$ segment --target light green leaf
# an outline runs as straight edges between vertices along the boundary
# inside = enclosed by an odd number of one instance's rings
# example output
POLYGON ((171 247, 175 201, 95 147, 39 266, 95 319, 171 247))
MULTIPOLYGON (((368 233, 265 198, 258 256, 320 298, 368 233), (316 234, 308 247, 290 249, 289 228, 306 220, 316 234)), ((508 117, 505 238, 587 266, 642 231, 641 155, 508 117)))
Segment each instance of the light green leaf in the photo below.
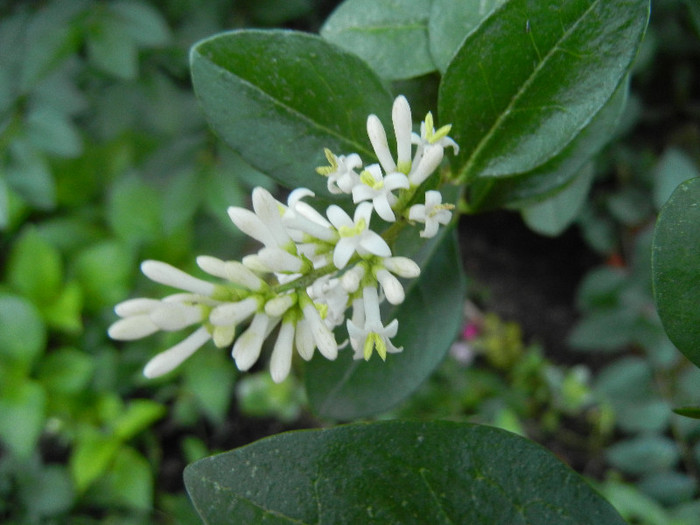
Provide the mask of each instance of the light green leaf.
POLYGON ((674 192, 661 211, 655 228, 652 252, 652 263, 654 295, 659 315, 667 334, 676 347, 696 365, 700 367, 700 178, 695 178, 680 185, 674 192))
POLYGON ((367 62, 382 78, 393 80, 410 78, 434 71, 436 67, 429 51, 427 26, 431 8, 431 0, 346 0, 329 17, 320 31, 321 37, 357 55, 367 62))
POLYGON ((669 470, 671 471, 656 472, 648 475, 639 481, 639 487, 642 491, 668 507, 674 507, 682 503, 693 501, 697 488, 698 484, 696 480, 693 476, 680 472, 669 470))
POLYGON ((431 54, 439 70, 444 74, 450 62, 467 35, 472 31, 488 16, 496 9, 506 2, 504 0, 432 0, 430 18, 428 26, 430 49, 431 54))
POLYGON ((666 150, 660 159, 656 167, 654 175, 654 180, 653 197, 655 206, 660 209, 679 185, 687 180, 700 176, 700 172, 691 159, 682 151, 673 147, 666 150))
POLYGON ((123 177, 112 186, 107 205, 107 214, 110 225, 115 233, 122 239, 128 243, 136 245, 145 242, 152 241, 162 235, 162 195, 149 186, 137 175, 123 177))
POLYGON ((211 421, 220 425, 224 423, 234 395, 233 389, 236 375, 235 369, 230 365, 230 353, 218 349, 210 351, 199 351, 188 361, 188 366, 183 369, 184 382, 182 392, 192 396, 196 404, 199 414, 203 414, 211 421))
POLYGON ((83 303, 83 293, 81 288, 77 282, 74 281, 64 286, 54 300, 47 304, 42 305, 41 312, 48 325, 52 328, 73 334, 79 333, 83 327, 82 313, 83 303))
POLYGON ((115 436, 124 441, 128 440, 149 427, 156 421, 165 415, 166 409, 161 403, 146 399, 134 399, 129 402, 124 411, 111 424, 115 436))
POLYGON ((496 428, 444 421, 426 423, 398 421, 344 426, 325 430, 292 432, 271 437, 231 452, 201 460, 185 468, 185 483, 196 508, 205 522, 219 525, 253 523, 353 523, 396 524, 425 523, 436 524, 467 523, 472 525, 513 524, 624 524, 611 506, 581 478, 547 451, 523 438, 496 428))
POLYGON ((50 394, 76 394, 87 387, 95 368, 94 362, 91 355, 70 347, 66 347, 53 350, 40 362, 37 373, 37 378, 50 394))
POLYGON ((46 394, 40 385, 32 381, 27 381, 18 388, 4 394, 0 401, 0 439, 7 447, 11 453, 23 459, 28 458, 34 451, 44 425, 45 417, 46 394))
POLYGON ((40 307, 51 302, 58 297, 62 285, 63 275, 63 266, 60 254, 56 249, 42 238, 35 230, 30 228, 17 240, 12 248, 7 267, 7 282, 15 290, 21 293, 40 307))
POLYGON ((194 87, 210 124, 223 140, 253 166, 288 187, 306 187, 327 194, 325 178, 315 173, 315 168, 327 164, 323 149, 328 148, 337 154, 359 153, 366 163, 374 158, 366 132, 366 117, 373 112, 388 123, 393 100, 374 72, 363 61, 315 36, 289 31, 262 31, 248 30, 221 34, 196 44, 191 53, 191 64, 194 87))
POLYGON ((524 208, 521 212, 525 223, 534 231, 543 235, 556 236, 560 234, 570 226, 578 215, 588 195, 594 176, 593 166, 589 163, 571 184, 555 195, 537 204, 524 208))
MULTIPOLYGON (((386 323, 395 318, 399 320, 399 330, 393 341, 396 346, 405 348, 402 353, 389 355, 384 363, 376 354, 369 361, 353 360, 352 349, 342 350, 334 362, 317 355, 306 367, 306 387, 311 406, 320 416, 342 420, 350 420, 386 411, 410 395, 440 363, 454 340, 462 320, 462 304, 465 286, 460 263, 456 238, 453 232, 448 232, 424 245, 417 260, 422 269, 420 278, 407 284, 405 303, 381 314, 386 323)), ((416 243, 418 239, 406 237, 407 241, 416 243)))
POLYGON ((25 371, 29 370, 44 350, 47 338, 46 328, 36 307, 24 298, 20 296, 2 293, 0 297, 0 357, 5 364, 19 364, 25 371))
POLYGON ((78 492, 83 492, 97 479, 104 474, 120 448, 120 440, 113 436, 103 433, 96 429, 88 428, 82 431, 76 441, 69 463, 70 472, 78 492))
POLYGON ((86 308, 93 310, 113 305, 126 298, 129 292, 133 273, 134 263, 133 254, 120 243, 113 241, 104 241, 90 246, 79 253, 74 260, 76 276, 83 289, 86 308))
POLYGON ((649 14, 649 0, 574 0, 562 3, 536 0, 511 0, 489 17, 468 36, 448 67, 440 86, 439 99, 440 121, 453 123, 451 135, 462 148, 453 164, 458 173, 468 181, 478 176, 487 177, 504 176, 528 171, 544 163, 561 151, 588 125, 593 117, 609 100, 627 73, 643 36, 649 14))
POLYGON ((121 447, 115 455, 113 461, 103 477, 91 488, 88 495, 90 500, 96 502, 103 508, 118 507, 130 509, 147 510, 152 509, 153 503, 154 482, 151 465, 140 453, 130 447, 121 447))

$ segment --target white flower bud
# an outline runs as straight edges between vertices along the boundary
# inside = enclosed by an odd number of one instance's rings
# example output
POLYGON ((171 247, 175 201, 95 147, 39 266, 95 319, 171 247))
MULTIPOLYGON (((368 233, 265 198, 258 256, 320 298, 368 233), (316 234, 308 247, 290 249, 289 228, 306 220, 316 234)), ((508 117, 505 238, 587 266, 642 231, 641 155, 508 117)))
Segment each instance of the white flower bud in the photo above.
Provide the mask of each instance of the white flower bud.
POLYGON ((417 278, 420 274, 420 267, 412 259, 405 257, 398 256, 394 257, 390 257, 383 259, 382 263, 386 269, 399 276, 405 278, 417 278))
POLYGON ((275 383, 280 383, 288 376, 291 366, 292 354, 294 338, 294 323, 283 322, 280 328, 278 336, 273 349, 270 361, 270 373, 272 378, 275 383))
POLYGON ((158 354, 148 362, 144 369, 143 374, 148 378, 154 378, 165 374, 171 371, 179 365, 203 345, 206 341, 210 339, 210 335, 204 327, 200 327, 185 339, 167 350, 158 354))
POLYGON ((141 271, 150 279, 161 284, 167 285, 194 293, 209 296, 214 293, 215 287, 213 284, 194 277, 166 263, 158 261, 148 260, 141 263, 141 271))
POLYGON ((397 278, 385 269, 381 269, 375 272, 377 279, 381 285, 386 298, 390 304, 397 305, 402 303, 405 298, 405 293, 403 287, 397 278))

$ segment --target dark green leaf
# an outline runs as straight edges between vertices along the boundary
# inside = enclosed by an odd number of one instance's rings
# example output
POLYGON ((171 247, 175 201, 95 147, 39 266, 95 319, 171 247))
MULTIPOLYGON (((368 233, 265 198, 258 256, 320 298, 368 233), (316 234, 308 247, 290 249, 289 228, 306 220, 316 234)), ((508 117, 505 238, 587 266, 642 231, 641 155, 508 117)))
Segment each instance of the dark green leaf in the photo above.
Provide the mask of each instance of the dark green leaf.
POLYGON ((11 155, 11 161, 7 168, 7 179, 8 185, 30 204, 41 209, 51 209, 55 205, 56 193, 54 181, 51 174, 51 170, 43 154, 38 151, 28 140, 14 140, 10 147, 11 155))
POLYGON ((439 101, 440 122, 453 122, 452 136, 461 147, 460 154, 453 164, 466 180, 479 176, 503 176, 528 171, 546 162, 568 145, 612 96, 630 67, 646 27, 649 11, 649 0, 574 0, 570 1, 512 0, 495 12, 467 37, 447 69, 440 88, 439 101))
POLYGON ((383 78, 394 80, 414 77, 434 71, 436 67, 429 51, 427 26, 431 7, 431 0, 346 0, 332 14, 321 29, 320 33, 323 38, 361 57, 383 78))
POLYGON ((659 315, 667 334, 676 347, 688 357, 696 366, 700 366, 700 177, 681 184, 674 192, 661 211, 656 226, 653 243, 652 260, 654 293, 659 315))
POLYGON ((366 117, 373 112, 388 123, 393 100, 374 72, 359 58, 339 49, 318 37, 289 31, 250 31, 227 32, 200 42, 192 49, 191 62, 194 87, 209 121, 216 132, 250 164, 288 187, 306 187, 326 193, 326 181, 314 171, 316 167, 326 165, 323 148, 328 148, 337 154, 359 153, 365 161, 374 158, 366 133, 366 117))
POLYGON ((619 122, 621 114, 626 105, 628 92, 628 82, 623 82, 617 91, 584 129, 557 155, 545 163, 530 171, 509 176, 476 178, 469 187, 469 207, 473 212, 505 205, 514 206, 522 206, 551 194, 570 182, 611 137, 619 122))
POLYGON ((95 367, 94 361, 90 355, 73 348, 66 347, 54 350, 45 357, 40 363, 37 375, 39 380, 50 394, 61 393, 76 394, 88 386, 95 367))
POLYGON ((91 246, 80 252, 75 259, 75 272, 85 294, 85 304, 88 309, 97 309, 113 305, 127 297, 133 275, 133 268, 134 262, 132 253, 121 244, 115 241, 104 241, 91 246))
POLYGON ((478 3, 472 0, 433 0, 428 27, 429 34, 430 52, 439 70, 444 73, 447 67, 467 35, 477 27, 486 17, 503 4, 506 0, 480 0, 478 3))
POLYGON ((404 399, 417 388, 442 360, 455 338, 462 320, 462 304, 465 284, 462 276, 456 237, 452 232, 432 240, 423 247, 424 262, 418 261, 422 269, 421 276, 407 292, 405 301, 391 312, 383 312, 386 322, 394 318, 399 319, 399 330, 393 344, 404 347, 403 353, 389 355, 384 363, 376 354, 370 361, 353 360, 351 349, 342 350, 334 362, 318 356, 309 363, 306 369, 306 384, 309 400, 314 410, 323 417, 344 420, 354 419, 385 411, 404 399))
POLYGON ((449 422, 388 422, 354 425, 318 431, 304 431, 281 434, 228 453, 198 461, 185 469, 185 482, 191 498, 205 522, 219 525, 253 523, 397 523, 446 524, 450 523, 487 524, 624 524, 615 510, 580 477, 545 450, 523 438, 496 428, 449 422))
POLYGON ((700 407, 680 407, 673 410, 677 414, 687 417, 695 419, 700 419, 700 407))
POLYGON ((593 166, 588 164, 572 183, 555 195, 539 203, 524 208, 521 213, 526 224, 535 232, 549 236, 556 236, 562 233, 577 217, 588 195, 594 177, 593 166))

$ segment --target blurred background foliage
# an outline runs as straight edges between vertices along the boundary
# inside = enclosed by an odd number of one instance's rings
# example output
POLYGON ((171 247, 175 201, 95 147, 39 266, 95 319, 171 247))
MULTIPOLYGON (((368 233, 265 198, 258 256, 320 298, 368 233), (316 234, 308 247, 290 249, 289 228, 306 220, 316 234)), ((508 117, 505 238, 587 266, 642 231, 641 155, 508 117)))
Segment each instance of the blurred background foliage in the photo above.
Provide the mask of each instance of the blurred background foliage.
MULTIPOLYGON (((264 371, 239 377, 226 352, 201 351, 169 377, 149 382, 140 373, 148 358, 175 341, 165 335, 120 345, 108 340, 105 329, 114 319, 112 305, 130 296, 156 294, 156 287, 138 275, 138 261, 153 257, 195 272, 194 256, 205 253, 233 259, 246 251, 246 242, 225 216, 228 205, 245 205, 251 187, 274 185, 220 144, 208 129, 189 85, 188 49, 196 40, 228 28, 281 26, 316 32, 337 2, 315 0, 150 0, 49 0, 40 2, 0 1, 0 498, 0 521, 11 523, 199 523, 184 494, 181 475, 185 463, 284 429, 323 424, 307 413, 303 389, 294 377, 276 386, 264 371)), ((694 0, 656 0, 650 29, 636 67, 630 99, 615 140, 594 162, 592 192, 572 221, 600 263, 580 281, 577 298, 580 320, 571 330, 568 346, 581 352, 558 363, 558 350, 527 340, 517 322, 487 311, 477 295, 465 306, 465 329, 447 361, 410 401, 384 417, 451 418, 498 425, 541 442, 591 479, 632 523, 693 524, 699 521, 700 424, 672 413, 674 407, 700 403, 700 373, 667 341, 654 310, 650 281, 650 235, 657 212, 678 183, 700 175, 700 5, 694 0)), ((399 85, 410 97, 435 80, 427 78, 399 85)))

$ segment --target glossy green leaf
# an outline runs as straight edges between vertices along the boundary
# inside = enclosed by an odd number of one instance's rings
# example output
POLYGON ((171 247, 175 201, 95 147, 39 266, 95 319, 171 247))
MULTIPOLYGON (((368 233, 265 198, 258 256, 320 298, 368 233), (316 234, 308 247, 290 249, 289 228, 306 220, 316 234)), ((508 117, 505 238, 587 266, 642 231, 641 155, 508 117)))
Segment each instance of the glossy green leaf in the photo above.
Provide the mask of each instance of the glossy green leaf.
POLYGON ((14 454, 21 458, 27 458, 32 454, 38 442, 45 420, 46 393, 40 385, 32 381, 27 381, 18 388, 6 393, 0 400, 0 441, 14 454))
POLYGON ((201 460, 185 468, 185 483, 195 506, 205 522, 219 525, 253 523, 393 523, 540 524, 624 524, 611 506, 581 478, 547 451, 523 438, 497 428, 444 421, 427 423, 396 421, 369 424, 352 425, 325 430, 292 432, 271 437, 231 452, 201 460))
POLYGON ((468 187, 467 203, 470 210, 477 211, 496 208, 500 206, 524 206, 553 193, 570 182, 604 145, 608 142, 619 123, 621 115, 627 103, 628 83, 623 81, 616 92, 591 121, 561 152, 545 163, 530 171, 502 177, 484 177, 475 179, 468 187))
POLYGON ((677 414, 690 418, 696 419, 700 419, 700 407, 694 407, 683 407, 675 408, 673 411, 677 414))
POLYGON ((696 366, 700 366, 700 177, 684 183, 677 188, 660 212, 654 235, 652 254, 652 262, 654 293, 657 309, 665 330, 671 340, 696 366))
POLYGON ((289 31, 261 31, 250 30, 225 33, 200 42, 191 51, 191 64, 194 88, 210 124, 223 140, 253 166, 288 187, 307 187, 327 194, 325 179, 315 172, 315 167, 327 165, 323 149, 328 148, 337 154, 359 153, 366 163, 374 157, 366 132, 366 117, 373 112, 389 123, 392 98, 374 72, 360 59, 315 36, 289 31))
POLYGON ((453 57, 468 34, 472 31, 488 16, 496 9, 506 2, 504 0, 433 0, 428 27, 429 35, 430 52, 439 70, 444 73, 453 57))
POLYGON ((406 298, 403 304, 381 314, 386 323, 395 318, 399 320, 399 330, 393 341, 396 346, 405 348, 402 353, 389 355, 384 363, 376 354, 369 361, 353 360, 351 348, 341 351, 335 362, 316 356, 306 367, 306 387, 311 406, 320 416, 342 420, 350 420, 386 411, 410 395, 440 363, 455 338, 462 320, 462 306, 465 284, 462 276, 456 236, 450 232, 426 244, 417 259, 422 269, 421 278, 406 285, 406 298))
POLYGON ((571 184, 555 195, 539 203, 524 208, 521 212, 525 223, 533 230, 538 233, 549 236, 557 236, 573 223, 584 204, 590 190, 594 175, 593 166, 588 164, 571 184))
POLYGON ((436 67, 429 51, 427 26, 431 8, 431 0, 346 0, 329 17, 320 31, 323 38, 359 56, 365 61, 383 78, 394 80, 414 77, 434 71, 436 67))
POLYGON ((468 36, 448 67, 441 84, 439 95, 440 122, 453 122, 451 135, 461 147, 460 154, 453 164, 458 172, 468 180, 480 176, 502 176, 529 171, 551 159, 572 141, 612 96, 629 69, 645 30, 649 12, 649 0, 574 0, 570 1, 512 0, 495 12, 468 36))

